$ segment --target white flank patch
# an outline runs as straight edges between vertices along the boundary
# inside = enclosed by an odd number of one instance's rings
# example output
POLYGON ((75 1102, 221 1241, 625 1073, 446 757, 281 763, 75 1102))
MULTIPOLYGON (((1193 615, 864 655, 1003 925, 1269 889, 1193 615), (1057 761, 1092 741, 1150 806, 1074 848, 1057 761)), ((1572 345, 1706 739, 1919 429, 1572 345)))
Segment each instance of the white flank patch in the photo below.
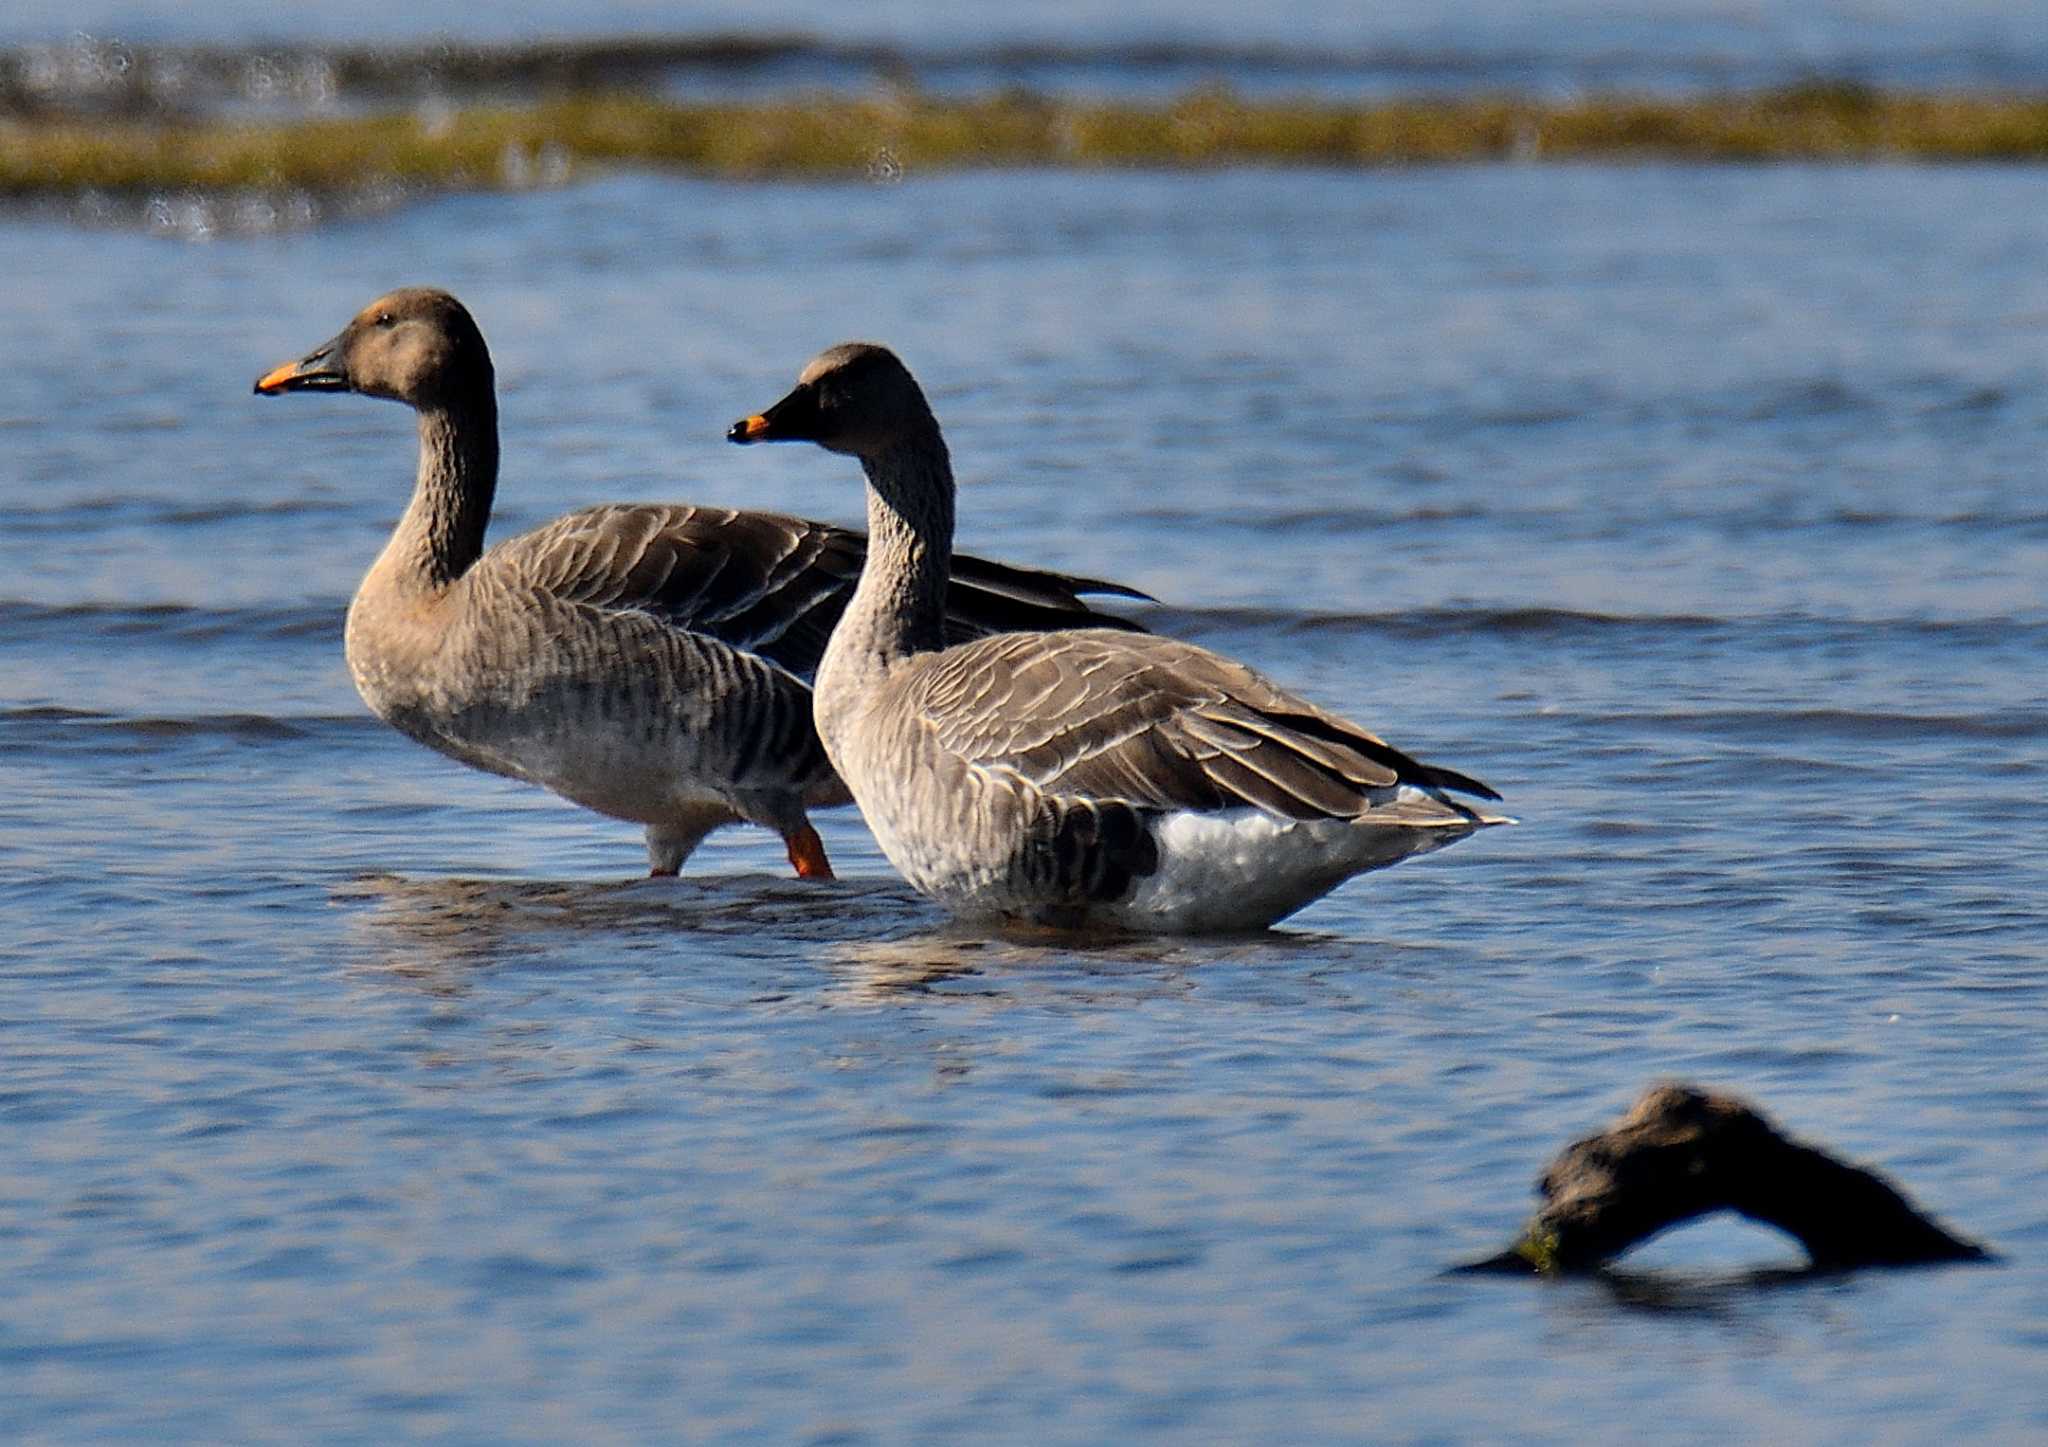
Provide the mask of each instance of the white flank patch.
POLYGON ((1165 815, 1153 832, 1160 851, 1160 870, 1139 883, 1130 900, 1103 913, 1129 929, 1178 932, 1247 930, 1267 927, 1320 897, 1351 877, 1463 839, 1477 824, 1425 791, 1403 785, 1359 820, 1289 821, 1249 808, 1210 812, 1178 812, 1165 815))
POLYGON ((1114 911, 1140 928, 1205 931, 1260 928, 1322 895, 1356 870, 1362 835, 1380 833, 1343 821, 1289 821, 1247 808, 1218 812, 1178 812, 1165 817, 1154 832, 1161 856, 1158 873, 1140 882, 1131 900, 1114 911))

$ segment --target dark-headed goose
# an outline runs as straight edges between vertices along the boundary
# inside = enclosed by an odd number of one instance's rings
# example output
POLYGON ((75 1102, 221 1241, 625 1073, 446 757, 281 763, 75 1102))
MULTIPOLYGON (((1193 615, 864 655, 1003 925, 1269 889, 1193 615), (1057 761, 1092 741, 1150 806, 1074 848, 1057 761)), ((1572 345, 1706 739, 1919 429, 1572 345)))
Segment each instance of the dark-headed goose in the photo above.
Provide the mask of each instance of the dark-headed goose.
POLYGON ((1099 925, 1145 931, 1225 931, 1266 927, 1356 875, 1450 843, 1507 818, 1456 802, 1453 792, 1496 800, 1493 790, 1461 773, 1424 764, 1223 656, 1162 637, 1093 629, 1047 634, 1010 633, 954 644, 942 624, 956 501, 947 448, 920 387, 886 348, 857 343, 831 348, 810 363, 787 398, 730 428, 731 441, 803 440, 858 457, 866 474, 870 545, 865 569, 817 670, 815 712, 825 748, 889 859, 913 885, 958 913, 1064 926, 1099 925))

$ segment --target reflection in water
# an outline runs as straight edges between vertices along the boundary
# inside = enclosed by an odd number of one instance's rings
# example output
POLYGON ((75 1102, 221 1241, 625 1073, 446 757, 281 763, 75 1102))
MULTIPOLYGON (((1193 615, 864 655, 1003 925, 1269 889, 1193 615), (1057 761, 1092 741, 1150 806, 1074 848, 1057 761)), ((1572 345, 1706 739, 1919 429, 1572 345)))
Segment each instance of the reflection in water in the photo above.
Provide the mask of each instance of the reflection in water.
POLYGON ((811 946, 821 1004, 874 1004, 911 997, 989 997, 1029 983, 1051 985, 1086 1002, 1133 1001, 1189 988, 1188 972, 1219 963, 1313 954, 1323 958, 1343 943, 1314 933, 1271 931, 1235 938, 1080 936, 1036 929, 991 931, 949 920, 898 880, 858 879, 822 884, 766 875, 602 882, 410 877, 367 875, 332 891, 372 967, 435 993, 459 994, 474 971, 516 964, 566 970, 611 958, 615 951, 659 942, 674 946, 678 969, 690 972, 707 964, 728 977, 759 951, 784 979, 793 943, 811 946))
POLYGON ((1746 1354, 1771 1354, 1784 1350, 1800 1323, 1833 1321, 1841 1305, 1831 1298, 1851 1277, 1785 1264, 1725 1270, 1639 1270, 1610 1267, 1582 1278, 1552 1300, 1574 1336, 1584 1334, 1599 1349, 1617 1349, 1649 1320, 1697 1327, 1746 1354), (1802 1297, 1802 1305, 1791 1319, 1783 1315, 1783 1299, 1794 1292, 1802 1297))
POLYGON ((1063 997, 1084 1004, 1132 1003, 1193 989, 1193 973, 1206 966, 1292 956, 1305 949, 1325 958, 1337 941, 1298 932, 1266 931, 1247 936, 1194 938, 1105 934, 1081 935, 1028 927, 994 930, 946 920, 934 928, 891 936, 839 942, 824 959, 836 982, 827 994, 874 1003, 900 997, 980 997, 1023 992, 1031 985, 1054 986, 1063 997))
POLYGON ((1745 1308, 1778 1290, 1837 1283, 1848 1280, 1848 1273, 1793 1265, 1779 1265, 1711 1273, 1609 1269, 1595 1276, 1616 1306, 1643 1313, 1735 1322, 1741 1320, 1745 1308))
POLYGON ((827 998, 878 1004, 904 996, 992 996, 999 993, 986 979, 985 942, 941 932, 882 940, 849 942, 834 950, 825 963, 832 979, 823 992, 827 998))
POLYGON ((352 909, 350 929, 369 944, 365 953, 375 966, 435 990, 460 990, 465 972, 508 964, 578 964, 592 947, 671 940, 681 953, 727 961, 751 942, 841 942, 850 929, 879 933, 928 914, 911 890, 885 880, 822 884, 762 875, 604 882, 445 878, 410 879, 392 875, 364 876, 333 892, 334 903, 352 909))
MULTIPOLYGON (((1074 1015, 1114 1016, 1204 990, 1266 999, 1268 979, 1294 977, 1290 997, 1302 989, 1299 974, 1223 968, 1309 951, 1327 965, 1330 939, 1272 933, 1249 939, 1080 938, 1037 931, 993 935, 950 920, 898 881, 876 877, 823 885, 767 875, 591 882, 374 875, 351 881, 330 894, 355 942, 353 975, 361 1013, 386 1012, 393 1021, 385 1037, 410 1042, 413 1062, 446 1080, 467 1070, 520 1079, 590 1072, 600 1095, 621 1050, 685 1050, 700 1071, 696 1086, 780 1097, 799 1087, 785 1069, 763 1070, 766 1045, 819 1053, 813 1062, 838 1076, 905 1072, 936 1085, 957 1085, 1051 1020, 1074 1015), (874 1016, 873 1024, 826 1026, 829 1017, 874 1016)), ((1062 1065, 1032 1089, 1063 1089, 1072 1070, 1062 1065)))

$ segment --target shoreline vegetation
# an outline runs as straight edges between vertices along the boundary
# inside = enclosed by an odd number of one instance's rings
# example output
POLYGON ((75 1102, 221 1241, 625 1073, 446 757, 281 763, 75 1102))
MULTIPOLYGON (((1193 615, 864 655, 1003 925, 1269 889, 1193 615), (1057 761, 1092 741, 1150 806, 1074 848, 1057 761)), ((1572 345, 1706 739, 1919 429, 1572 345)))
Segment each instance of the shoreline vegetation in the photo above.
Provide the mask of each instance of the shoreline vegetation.
POLYGON ((967 168, 1212 169, 1242 165, 1355 169, 1512 161, 1805 162, 2039 162, 2048 159, 2048 94, 1900 93, 1829 81, 1753 93, 1682 96, 1590 96, 1554 101, 1502 96, 1349 101, 1252 99, 1212 86, 1161 101, 1080 99, 1011 90, 980 97, 938 97, 910 90, 695 102, 627 92, 577 92, 517 103, 419 101, 401 110, 287 119, 17 109, 0 110, 0 194, 14 199, 156 192, 344 194, 372 190, 403 195, 555 185, 592 169, 642 168, 729 179, 839 178, 885 180, 967 168))

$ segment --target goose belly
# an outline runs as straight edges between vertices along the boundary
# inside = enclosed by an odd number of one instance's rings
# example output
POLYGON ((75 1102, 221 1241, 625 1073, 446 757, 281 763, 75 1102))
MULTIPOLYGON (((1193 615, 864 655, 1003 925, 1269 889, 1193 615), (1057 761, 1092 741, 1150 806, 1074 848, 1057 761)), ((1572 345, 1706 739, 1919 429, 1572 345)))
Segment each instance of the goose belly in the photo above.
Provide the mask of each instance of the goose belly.
POLYGON ((952 814, 942 819, 930 818, 915 798, 891 786, 897 781, 883 778, 873 789, 855 789, 855 800, 883 856, 912 887, 958 914, 1005 913, 1012 904, 1006 842, 988 838, 971 817, 952 814))
POLYGON ((447 757, 480 770, 538 785, 608 817, 642 823, 658 822, 680 806, 726 802, 735 791, 732 779, 719 777, 716 760, 705 757, 701 739, 612 720, 568 718, 555 711, 459 710, 452 712, 400 709, 380 714, 395 728, 447 757))
POLYGON ((681 810, 716 805, 732 808, 741 794, 809 792, 823 766, 815 747, 788 749, 755 735, 774 732, 742 710, 715 706, 656 674, 589 681, 505 668, 439 678, 408 677, 357 669, 358 690, 375 714, 410 738, 466 766, 538 785, 608 817, 644 824, 659 823, 681 810))

